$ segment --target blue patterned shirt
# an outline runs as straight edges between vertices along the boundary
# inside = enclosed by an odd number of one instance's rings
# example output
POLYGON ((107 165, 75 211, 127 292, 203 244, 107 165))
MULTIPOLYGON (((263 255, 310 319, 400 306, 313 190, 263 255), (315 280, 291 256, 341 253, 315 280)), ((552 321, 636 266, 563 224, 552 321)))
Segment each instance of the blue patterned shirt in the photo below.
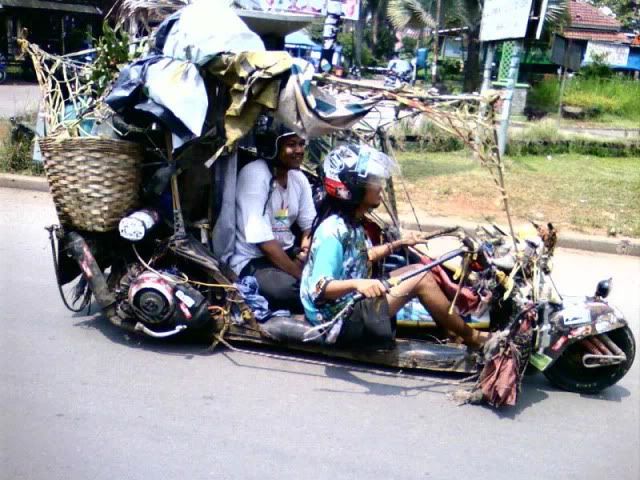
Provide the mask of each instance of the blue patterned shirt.
POLYGON ((318 283, 323 279, 342 280, 368 278, 370 273, 367 251, 371 245, 362 226, 355 227, 348 225, 339 215, 332 215, 324 220, 318 227, 314 234, 308 260, 303 271, 301 283, 300 294, 307 319, 310 323, 315 324, 330 320, 336 313, 342 309, 352 294, 334 301, 322 301, 318 297, 321 292, 317 289, 318 283))

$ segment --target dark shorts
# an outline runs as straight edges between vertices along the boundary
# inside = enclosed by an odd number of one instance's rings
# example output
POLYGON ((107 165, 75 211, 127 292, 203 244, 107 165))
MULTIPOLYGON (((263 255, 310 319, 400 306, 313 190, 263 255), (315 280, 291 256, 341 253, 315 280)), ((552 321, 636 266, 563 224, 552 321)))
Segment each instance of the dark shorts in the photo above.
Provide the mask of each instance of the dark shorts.
POLYGON ((273 311, 284 309, 296 314, 305 313, 299 295, 300 283, 296 278, 274 266, 265 256, 251 260, 241 271, 240 278, 249 275, 255 277, 258 283, 260 294, 265 297, 269 304, 269 309, 273 311))
POLYGON ((395 317, 392 317, 389 312, 389 305, 385 296, 373 298, 366 298, 354 304, 353 309, 350 314, 345 320, 337 341, 338 346, 349 346, 358 345, 382 348, 392 346, 395 338, 396 324, 395 317))

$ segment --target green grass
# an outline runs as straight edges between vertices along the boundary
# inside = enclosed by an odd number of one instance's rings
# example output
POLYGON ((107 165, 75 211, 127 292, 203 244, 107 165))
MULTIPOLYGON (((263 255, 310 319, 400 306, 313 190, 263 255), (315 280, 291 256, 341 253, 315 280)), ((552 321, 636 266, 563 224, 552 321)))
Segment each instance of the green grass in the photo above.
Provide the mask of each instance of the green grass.
MULTIPOLYGON (((506 158, 507 169, 506 181, 514 216, 520 220, 534 218, 552 221, 567 229, 596 233, 619 234, 640 237, 640 157, 608 158, 569 154, 550 157, 541 156, 526 156, 506 158)), ((412 152, 400 152, 397 157, 408 185, 411 199, 418 208, 432 214, 439 214, 480 219, 484 217, 503 218, 498 192, 488 172, 473 160, 469 154, 462 152, 428 154, 412 152)), ((400 203, 407 198, 399 194, 400 203)))
MULTIPOLYGON (((609 120, 618 119, 635 123, 636 128, 640 127, 640 82, 618 77, 610 78, 582 78, 578 77, 567 81, 563 104, 582 108, 586 110, 590 118, 596 119, 605 117, 609 120)), ((548 79, 538 83, 530 90, 528 98, 528 106, 551 113, 558 111, 560 84, 559 79, 548 79)))
POLYGON ((561 154, 578 154, 602 157, 635 157, 640 156, 640 141, 622 138, 601 137, 576 133, 563 133, 559 131, 556 119, 549 119, 530 123, 527 128, 514 131, 510 136, 510 140, 507 151, 510 156, 561 154))
POLYGON ((0 120, 0 172, 21 174, 28 175, 43 175, 44 173, 41 164, 37 164, 32 161, 32 144, 28 141, 12 142, 10 133, 11 129, 10 123, 6 120, 0 120))

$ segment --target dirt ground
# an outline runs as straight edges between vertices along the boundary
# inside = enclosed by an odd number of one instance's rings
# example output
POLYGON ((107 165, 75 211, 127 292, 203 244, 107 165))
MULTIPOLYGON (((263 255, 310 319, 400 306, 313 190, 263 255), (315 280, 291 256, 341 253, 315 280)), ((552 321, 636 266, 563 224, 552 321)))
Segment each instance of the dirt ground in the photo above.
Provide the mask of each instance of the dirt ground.
MULTIPOLYGON (((614 159, 564 155, 548 160, 543 157, 529 157, 516 163, 506 174, 507 189, 511 214, 516 223, 550 221, 560 228, 589 234, 640 237, 640 221, 638 213, 640 198, 640 179, 637 168, 639 159, 614 159)), ((421 161, 415 157, 399 155, 405 172, 409 174, 401 181, 397 178, 395 183, 399 213, 413 219, 412 204, 419 218, 434 216, 452 217, 477 221, 493 221, 506 224, 506 216, 500 192, 487 171, 454 154, 430 154, 421 161)))

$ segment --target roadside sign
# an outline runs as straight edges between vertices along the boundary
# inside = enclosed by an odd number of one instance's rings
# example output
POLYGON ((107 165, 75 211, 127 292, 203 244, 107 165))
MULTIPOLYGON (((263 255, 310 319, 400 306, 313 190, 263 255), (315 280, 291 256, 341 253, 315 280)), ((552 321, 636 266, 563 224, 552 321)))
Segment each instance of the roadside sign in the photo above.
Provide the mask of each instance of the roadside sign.
POLYGON ((359 17, 360 5, 360 0, 341 0, 342 4, 342 16, 344 20, 358 21, 359 17))
POLYGON ((480 39, 482 42, 520 38, 524 38, 526 34, 529 18, 531 10, 532 0, 485 0, 484 5, 481 23, 480 39))
POLYGON ((627 66, 630 50, 629 45, 622 45, 600 42, 589 41, 587 44, 587 48, 585 54, 585 63, 590 63, 598 58, 603 60, 607 64, 611 66, 627 66))

